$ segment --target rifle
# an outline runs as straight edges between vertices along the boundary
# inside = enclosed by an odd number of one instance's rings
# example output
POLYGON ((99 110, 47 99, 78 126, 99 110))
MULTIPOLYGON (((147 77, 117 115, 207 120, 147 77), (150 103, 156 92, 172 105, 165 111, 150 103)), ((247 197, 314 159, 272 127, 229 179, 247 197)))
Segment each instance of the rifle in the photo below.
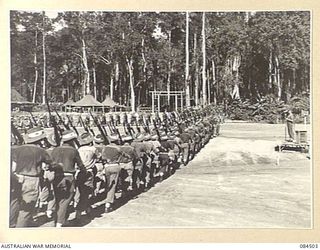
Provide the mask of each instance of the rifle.
POLYGON ((87 133, 91 133, 90 132, 88 128, 85 124, 81 116, 82 115, 79 116, 80 122, 82 126, 85 130, 87 133))
POLYGON ((68 120, 68 123, 72 125, 71 126, 78 136, 79 136, 79 133, 76 128, 73 124, 69 116, 70 115, 66 115, 68 120))
POLYGON ((38 126, 37 122, 31 111, 29 111, 30 114, 34 124, 36 125, 34 126, 38 126))
POLYGON ((127 133, 125 134, 130 134, 133 138, 133 134, 131 128, 130 130, 130 126, 127 122, 126 124, 123 124, 125 132, 127 133))
POLYGON ((130 123, 127 122, 126 124, 129 132, 132 137, 135 132, 133 128, 131 127, 130 123))
POLYGON ((160 133, 157 127, 155 119, 153 119, 153 123, 158 136, 159 143, 160 141, 161 143, 161 138, 160 133))
POLYGON ((108 139, 107 134, 105 134, 103 129, 102 129, 101 125, 96 117, 94 117, 91 111, 89 111, 91 116, 92 117, 95 124, 98 128, 104 140, 105 144, 109 144, 109 140, 108 139))
POLYGON ((114 123, 114 121, 115 120, 111 119, 111 122, 115 132, 118 134, 119 138, 120 144, 123 144, 122 138, 118 129, 118 127, 117 129, 114 123))
POLYGON ((94 130, 82 120, 81 116, 80 115, 80 119, 82 123, 84 128, 86 131, 86 132, 91 133, 94 137, 95 135, 94 130))
POLYGON ((24 143, 24 140, 22 136, 18 130, 15 126, 13 122, 11 120, 11 128, 13 135, 17 138, 19 145, 20 145, 24 143))
POLYGON ((145 132, 148 133, 148 129, 143 119, 142 121, 142 125, 145 132))
POLYGON ((165 119, 165 129, 166 135, 168 131, 171 132, 172 132, 171 127, 170 129, 170 124, 168 123, 168 119, 165 119))
POLYGON ((29 116, 28 119, 29 117, 30 127, 33 128, 34 126, 34 125, 32 120, 29 116))
POLYGON ((106 135, 108 134, 105 127, 101 122, 98 117, 97 119, 98 121, 103 130, 106 135))
POLYGON ((145 125, 147 129, 147 132, 150 133, 150 129, 148 120, 145 120, 145 125))
POLYGON ((48 100, 47 95, 46 93, 45 98, 46 104, 48 109, 49 117, 49 121, 51 122, 54 129, 55 140, 57 143, 57 145, 60 145, 61 139, 61 130, 59 135, 59 129, 55 119, 53 117, 51 113, 49 104, 48 100))
MULTIPOLYGON (((60 123, 62 123, 67 130, 71 130, 69 125, 64 123, 64 122, 59 114, 56 109, 54 109, 56 114, 57 114, 57 115, 59 119, 60 123)), ((75 143, 78 149, 80 146, 80 144, 78 140, 74 140, 75 143)), ((78 134, 76 131, 77 135, 78 135, 78 134)))
POLYGON ((125 123, 122 123, 124 130, 125 134, 128 134, 129 132, 127 128, 126 127, 125 123))
POLYGON ((139 127, 136 119, 135 122, 136 128, 138 133, 141 133, 140 127, 139 127))
POLYGON ((106 123, 109 129, 110 133, 114 133, 115 131, 111 126, 108 120, 106 123))
POLYGON ((64 122, 59 114, 55 108, 54 110, 60 122, 61 123, 62 123, 67 130, 71 130, 70 129, 69 125, 64 123, 64 122))

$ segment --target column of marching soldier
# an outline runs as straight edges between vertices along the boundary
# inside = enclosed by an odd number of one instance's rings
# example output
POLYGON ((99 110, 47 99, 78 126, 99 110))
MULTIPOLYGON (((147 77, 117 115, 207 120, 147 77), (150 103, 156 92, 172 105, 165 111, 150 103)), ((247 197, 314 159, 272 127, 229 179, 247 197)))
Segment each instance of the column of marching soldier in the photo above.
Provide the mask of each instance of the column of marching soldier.
POLYGON ((75 224, 81 225, 81 220, 83 213, 90 217, 93 208, 103 206, 106 212, 112 211, 119 200, 129 198, 149 189, 156 183, 173 174, 182 164, 186 165, 212 137, 219 134, 220 116, 212 106, 208 106, 202 109, 187 109, 179 113, 175 112, 165 112, 154 116, 148 115, 122 115, 121 120, 90 113, 93 123, 98 129, 99 133, 95 132, 85 120, 81 122, 85 132, 81 134, 69 118, 65 123, 57 112, 57 118, 50 114, 50 126, 54 126, 53 132, 46 133, 40 125, 29 128, 23 136, 12 121, 10 218, 10 227, 28 227, 35 226, 34 217, 40 211, 45 211, 47 217, 55 222, 56 227, 67 226, 70 211, 75 210, 75 224), (123 129, 123 134, 118 131, 119 124, 123 129))

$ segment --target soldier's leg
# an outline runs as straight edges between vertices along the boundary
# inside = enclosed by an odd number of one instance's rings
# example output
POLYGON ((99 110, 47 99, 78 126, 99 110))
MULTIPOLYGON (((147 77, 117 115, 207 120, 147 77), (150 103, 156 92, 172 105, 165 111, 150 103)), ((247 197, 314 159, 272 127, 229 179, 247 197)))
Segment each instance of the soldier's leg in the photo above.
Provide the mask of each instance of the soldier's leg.
POLYGON ((145 179, 145 187, 146 187, 150 186, 151 182, 151 157, 147 155, 146 154, 145 165, 146 172, 145 179))
POLYGON ((103 185, 106 181, 106 178, 104 169, 104 165, 101 163, 97 163, 96 166, 97 173, 95 177, 95 187, 94 194, 97 195, 102 192, 104 188, 103 185))
POLYGON ((142 183, 141 184, 143 177, 143 161, 144 160, 140 159, 136 161, 135 164, 133 172, 133 190, 138 191, 139 191, 142 183))
POLYGON ((195 142, 193 142, 189 144, 189 150, 188 161, 192 160, 195 154, 195 142))
POLYGON ((11 187, 10 200, 10 219, 9 223, 10 227, 16 227, 17 218, 19 213, 21 200, 21 183, 19 183, 17 179, 13 174, 11 177, 11 184, 10 189, 11 187))
POLYGON ((57 213, 57 222, 56 227, 60 227, 65 224, 66 221, 68 216, 68 208, 71 202, 74 197, 75 191, 75 181, 73 176, 65 176, 60 183, 62 185, 58 185, 55 190, 56 201, 58 206, 57 213))
POLYGON ((219 136, 220 132, 220 123, 219 123, 215 126, 217 126, 216 133, 217 136, 219 136))
POLYGON ((47 209, 46 214, 48 218, 52 218, 52 216, 54 212, 55 210, 56 212, 56 201, 53 190, 53 189, 51 184, 50 187, 51 185, 49 193, 47 209))
POLYGON ((90 169, 85 173, 83 173, 81 177, 79 176, 78 175, 79 180, 78 185, 80 196, 78 205, 76 209, 77 211, 77 218, 79 218, 81 214, 82 211, 86 211, 89 212, 91 204, 90 201, 90 195, 92 195, 93 189, 93 184, 94 176, 93 171, 94 170, 90 169))
POLYGON ((174 174, 174 173, 177 168, 177 152, 174 150, 170 150, 168 154, 170 162, 169 169, 169 173, 170 175, 174 174))
POLYGON ((10 219, 9 224, 10 228, 16 227, 17 219, 19 212, 20 206, 20 202, 18 198, 17 197, 12 199, 11 198, 10 205, 10 219))
POLYGON ((159 180, 160 182, 166 177, 168 173, 169 163, 170 160, 169 159, 168 153, 160 153, 159 156, 160 165, 160 169, 158 173, 159 173, 160 180, 159 180))
POLYGON ((104 202, 105 202, 106 206, 106 209, 110 207, 114 202, 116 189, 118 181, 120 170, 121 172, 121 168, 119 164, 105 164, 105 172, 107 184, 107 196, 104 202))
POLYGON ((39 194, 39 178, 37 177, 28 177, 24 176, 21 188, 21 196, 20 211, 19 211, 17 220, 16 227, 28 227, 32 226, 32 221, 33 221, 32 217, 35 210, 35 205, 37 201, 39 194))
MULTIPOLYGON (((126 172, 127 177, 124 180, 124 182, 128 183, 128 185, 127 190, 130 191, 134 188, 132 187, 133 183, 133 171, 134 169, 132 161, 131 162, 123 164, 123 168, 126 172)), ((123 191, 125 191, 124 189, 123 191)))

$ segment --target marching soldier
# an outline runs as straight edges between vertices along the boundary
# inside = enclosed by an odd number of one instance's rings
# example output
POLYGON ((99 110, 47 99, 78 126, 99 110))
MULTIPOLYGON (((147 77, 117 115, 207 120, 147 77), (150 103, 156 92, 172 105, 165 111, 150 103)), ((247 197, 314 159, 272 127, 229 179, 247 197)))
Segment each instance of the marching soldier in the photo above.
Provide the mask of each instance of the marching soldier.
POLYGON ((50 166, 52 162, 51 158, 47 152, 41 147, 41 143, 46 137, 44 130, 40 128, 32 128, 26 133, 24 140, 27 144, 12 149, 12 171, 14 174, 13 188, 17 195, 10 201, 18 207, 11 207, 11 211, 15 212, 18 210, 16 221, 13 217, 12 222, 16 222, 16 227, 27 227, 32 226, 32 217, 39 194, 41 170, 43 164, 47 164, 50 166))
POLYGON ((179 138, 181 139, 181 147, 180 145, 182 152, 182 158, 184 165, 188 165, 187 164, 189 161, 190 149, 193 142, 191 135, 188 132, 188 130, 184 130, 181 134, 180 132, 179 138))
POLYGON ((105 169, 104 162, 102 158, 102 153, 104 149, 105 145, 104 144, 104 139, 102 135, 101 134, 97 134, 94 138, 94 145, 96 149, 97 158, 95 166, 97 171, 95 181, 95 188, 94 192, 95 196, 97 196, 104 191, 106 191, 106 187, 102 186, 107 183, 106 182, 105 169))
MULTIPOLYGON (((40 192, 38 205, 39 209, 43 208, 45 204, 47 205, 46 214, 49 219, 51 219, 56 209, 56 202, 52 183, 54 179, 54 169, 50 169, 45 167, 43 170, 41 181, 41 190, 40 192)), ((57 145, 54 133, 50 133, 47 137, 47 142, 48 148, 46 149, 47 153, 51 156, 52 151, 57 145)))
POLYGON ((112 208, 114 204, 115 198, 116 188, 118 183, 119 175, 121 170, 121 166, 119 163, 119 161, 121 157, 121 152, 118 145, 115 143, 117 143, 119 139, 118 135, 113 134, 107 137, 109 141, 111 143, 103 148, 101 158, 104 162, 104 167, 106 179, 107 195, 106 199, 104 200, 105 206, 105 211, 107 212, 111 211, 112 208))
POLYGON ((67 219, 67 210, 75 194, 75 180, 76 172, 80 171, 87 172, 81 159, 78 151, 75 147, 75 141, 77 137, 76 133, 71 130, 67 130, 62 133, 62 145, 52 150, 52 158, 56 164, 55 169, 55 178, 53 183, 54 187, 57 209, 57 218, 56 227, 62 227, 65 223, 67 219))
MULTIPOLYGON (((21 186, 25 184, 27 177, 23 177, 26 173, 22 171, 24 165, 46 162, 52 165, 55 174, 50 176, 51 171, 45 165, 35 177, 34 182, 42 175, 43 183, 40 201, 48 202, 47 215, 52 218, 52 211, 56 210, 57 214, 56 226, 60 227, 66 223, 67 211, 73 200, 76 211, 76 218, 80 218, 82 210, 88 213, 95 200, 104 198, 105 211, 109 212, 114 207, 117 188, 122 191, 121 198, 125 198, 125 192, 133 190, 140 190, 151 187, 157 178, 162 179, 174 173, 180 162, 187 164, 215 134, 218 135, 220 122, 218 114, 214 114, 211 106, 204 109, 186 109, 179 114, 174 112, 156 113, 153 120, 150 114, 122 113, 113 117, 109 115, 104 123, 109 127, 111 135, 106 138, 111 142, 107 145, 103 130, 99 128, 101 134, 91 135, 88 131, 79 137, 71 130, 62 131, 62 143, 61 147, 55 142, 53 133, 46 136, 50 146, 46 153, 41 147, 47 148, 46 142, 41 129, 35 128, 28 130, 26 134, 26 145, 12 147, 12 167, 14 174, 12 180, 11 211, 10 226, 30 226, 35 203, 39 196, 36 192, 30 201, 34 203, 31 210, 21 202, 28 194, 23 195, 21 186), (37 152, 27 152, 19 148, 36 144, 37 152), (126 134, 121 136, 116 127, 119 123, 123 125, 126 134), (22 162, 23 154, 34 160, 22 162), (81 146, 77 149, 75 143, 78 139, 81 146), (128 123, 137 127, 136 132, 132 129, 128 123), (22 219, 17 220, 18 214, 22 214, 22 219), (155 127, 150 129, 152 119, 155 127), (23 217, 29 217, 28 222, 24 221, 23 217), (49 178, 54 179, 50 185, 49 178), (120 141, 124 142, 124 145, 120 145, 120 141), (53 195, 49 195, 53 188, 53 195), (117 134, 111 134, 116 130, 117 134), (75 192, 77 187, 79 192, 75 192)), ((85 118, 85 124, 90 130, 90 117, 85 118)), ((31 126, 29 117, 24 121, 31 126)), ((27 167, 31 169, 38 169, 38 167, 27 167)), ((18 121, 20 117, 16 117, 14 122, 18 121)))
POLYGON ((76 179, 77 187, 76 195, 75 200, 77 204, 76 211, 76 217, 78 220, 81 216, 81 212, 84 211, 89 215, 91 211, 92 200, 94 189, 94 181, 97 170, 95 165, 98 153, 97 149, 93 145, 93 136, 89 133, 86 132, 81 135, 79 139, 80 145, 81 145, 78 149, 80 157, 87 171, 78 174, 76 179))
POLYGON ((124 184, 123 182, 123 190, 121 191, 132 191, 133 189, 133 174, 135 165, 138 160, 138 156, 134 147, 130 145, 133 139, 131 135, 126 135, 122 137, 124 144, 125 145, 120 146, 120 151, 123 152, 126 157, 122 157, 120 163, 124 164, 123 165, 123 170, 124 175, 122 175, 124 184), (128 187, 124 187, 125 182, 128 182, 128 187))
POLYGON ((144 137, 143 133, 138 133, 131 144, 134 148, 138 157, 139 160, 138 160, 136 168, 139 172, 140 176, 140 184, 145 188, 147 188, 150 181, 150 174, 151 168, 150 157, 148 156, 149 148, 143 143, 144 137))

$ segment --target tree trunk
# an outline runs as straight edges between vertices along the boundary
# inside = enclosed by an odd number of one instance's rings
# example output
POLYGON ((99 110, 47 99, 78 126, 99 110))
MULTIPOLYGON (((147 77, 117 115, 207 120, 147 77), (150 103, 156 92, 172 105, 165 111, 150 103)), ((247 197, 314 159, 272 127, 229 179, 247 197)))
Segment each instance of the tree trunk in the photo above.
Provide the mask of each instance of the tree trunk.
POLYGON ((275 68, 276 75, 275 73, 276 78, 277 90, 278 90, 277 95, 278 100, 282 99, 281 98, 282 93, 282 89, 280 79, 280 74, 279 61, 277 55, 275 58, 276 67, 275 68))
POLYGON ((84 70, 85 75, 84 80, 84 93, 83 91, 84 96, 90 93, 90 74, 88 66, 88 61, 86 53, 86 44, 84 39, 82 37, 82 55, 84 70))
POLYGON ((171 62, 169 61, 168 69, 167 84, 167 98, 168 104, 170 107, 170 94, 171 78, 171 62))
POLYGON ((239 84, 239 75, 240 59, 241 61, 240 56, 236 55, 234 58, 232 65, 232 71, 235 71, 236 75, 235 76, 235 82, 232 94, 232 98, 236 99, 240 99, 239 84))
POLYGON ((291 94, 295 94, 297 89, 296 82, 296 70, 294 67, 292 70, 292 83, 291 94))
POLYGON ((272 51, 270 51, 269 62, 269 88, 271 91, 272 87, 272 67, 273 69, 272 64, 272 51))
POLYGON ((45 33, 44 20, 45 16, 44 18, 45 13, 43 11, 43 27, 42 42, 43 58, 43 85, 42 100, 42 104, 45 104, 46 102, 46 58, 45 41, 45 33))
POLYGON ((96 74, 95 63, 93 63, 93 70, 92 68, 93 72, 93 81, 94 95, 95 99, 97 99, 97 89, 96 74))
MULTIPOLYGON (((140 85, 139 94, 139 99, 138 97, 139 105, 140 105, 141 100, 142 96, 143 96, 141 92, 142 92, 143 89, 142 86, 147 86, 147 61, 145 57, 145 41, 143 37, 141 42, 142 52, 143 68, 142 72, 143 76, 143 83, 144 84, 140 85)), ((146 87, 145 90, 146 91, 147 91, 146 87)))
POLYGON ((167 85, 167 94, 168 104, 170 107, 170 94, 171 78, 171 55, 172 57, 171 52, 171 29, 169 32, 169 57, 168 68, 167 85))
POLYGON ((205 12, 203 12, 202 23, 202 50, 203 58, 202 75, 202 81, 203 103, 201 104, 206 105, 207 103, 207 97, 206 80, 206 47, 205 30, 205 12))
POLYGON ((197 33, 195 33, 194 36, 194 56, 195 74, 195 88, 194 92, 195 98, 195 106, 198 106, 199 104, 199 67, 197 53, 197 33))
POLYGON ((132 112, 135 112, 135 99, 134 84, 133 67, 133 62, 132 58, 128 59, 129 58, 126 58, 127 64, 129 75, 130 88, 131 98, 131 108, 132 112))
POLYGON ((213 58, 212 61, 212 76, 213 92, 213 100, 214 104, 217 104, 216 95, 215 87, 216 83, 216 79, 215 68, 215 64, 213 58))
POLYGON ((210 104, 211 102, 211 91, 210 76, 210 69, 207 69, 207 77, 208 81, 207 79, 208 89, 208 99, 207 103, 210 104))
POLYGON ((116 62, 115 67, 115 73, 113 76, 113 72, 111 76, 110 89, 110 96, 113 101, 114 98, 114 94, 115 84, 118 85, 119 83, 119 64, 120 63, 116 62))
POLYGON ((34 59, 35 71, 35 75, 34 86, 32 102, 35 103, 36 101, 37 84, 38 80, 38 74, 37 57, 37 50, 38 44, 37 39, 38 33, 36 29, 35 34, 35 48, 34 59))
POLYGON ((190 107, 190 89, 189 72, 189 14, 190 13, 186 12, 186 47, 185 46, 186 60, 185 77, 185 82, 186 100, 186 106, 189 107, 190 107))
POLYGON ((114 90, 113 92, 114 88, 114 78, 112 73, 110 79, 110 84, 109 89, 110 97, 113 101, 113 96, 114 90))

